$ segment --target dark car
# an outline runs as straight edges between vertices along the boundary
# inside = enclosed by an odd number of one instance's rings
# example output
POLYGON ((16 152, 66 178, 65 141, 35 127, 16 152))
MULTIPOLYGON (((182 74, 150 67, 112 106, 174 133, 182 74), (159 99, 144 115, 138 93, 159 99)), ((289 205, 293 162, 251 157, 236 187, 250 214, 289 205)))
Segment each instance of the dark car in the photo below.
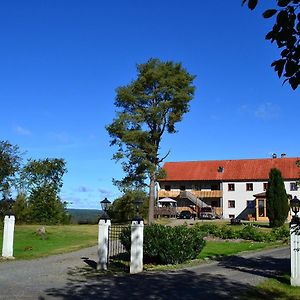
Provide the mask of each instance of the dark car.
POLYGON ((182 211, 181 211, 178 218, 181 219, 191 219, 192 217, 192 213, 190 211, 186 210, 182 211))

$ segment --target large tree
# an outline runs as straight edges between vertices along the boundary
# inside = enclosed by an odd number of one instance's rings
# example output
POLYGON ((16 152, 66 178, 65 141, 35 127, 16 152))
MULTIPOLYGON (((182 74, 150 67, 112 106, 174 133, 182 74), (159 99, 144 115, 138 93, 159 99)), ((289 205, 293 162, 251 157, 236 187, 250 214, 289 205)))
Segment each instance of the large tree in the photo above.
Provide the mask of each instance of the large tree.
POLYGON ((175 124, 181 121, 184 114, 189 111, 189 103, 193 97, 195 88, 193 82, 195 76, 191 75, 183 68, 181 64, 170 61, 163 62, 158 59, 151 59, 145 63, 137 65, 137 79, 133 81, 128 85, 117 88, 116 95, 115 105, 118 109, 116 117, 111 124, 106 127, 111 138, 111 145, 116 145, 118 149, 113 158, 117 160, 122 160, 122 166, 126 175, 122 180, 118 182, 119 186, 132 189, 141 187, 147 178, 149 179, 149 204, 148 221, 152 224, 154 216, 155 184, 159 171, 159 165, 166 158, 167 154, 163 155, 159 153, 160 149, 160 144, 164 133, 176 133, 175 124))
POLYGON ((280 170, 274 168, 270 170, 267 190, 266 193, 266 200, 267 216, 269 219, 270 227, 278 227, 283 225, 287 218, 288 213, 289 209, 288 196, 286 192, 283 179, 280 170))
MULTIPOLYGON (((263 18, 270 18, 276 16, 274 25, 271 31, 270 30, 264 38, 271 41, 271 43, 276 42, 278 48, 282 49, 279 59, 275 60, 271 65, 278 74, 279 78, 283 75, 285 78, 284 82, 288 81, 291 86, 295 91, 300 83, 300 64, 299 66, 300 56, 300 0, 276 0, 275 7, 266 10, 263 14, 263 18)), ((257 6, 258 0, 242 0, 243 4, 247 3, 249 8, 252 10, 257 6)))
POLYGON ((10 193, 11 186, 16 183, 16 175, 20 169, 20 165, 22 160, 20 151, 18 145, 13 145, 7 141, 0 141, 0 192, 5 196, 10 193))
POLYGON ((59 193, 63 184, 62 178, 67 170, 65 160, 56 158, 52 159, 46 158, 48 159, 33 160, 29 160, 22 170, 22 177, 29 193, 29 213, 31 222, 46 223, 59 223, 64 222, 66 216, 65 213, 65 203, 62 202, 59 196, 59 193))

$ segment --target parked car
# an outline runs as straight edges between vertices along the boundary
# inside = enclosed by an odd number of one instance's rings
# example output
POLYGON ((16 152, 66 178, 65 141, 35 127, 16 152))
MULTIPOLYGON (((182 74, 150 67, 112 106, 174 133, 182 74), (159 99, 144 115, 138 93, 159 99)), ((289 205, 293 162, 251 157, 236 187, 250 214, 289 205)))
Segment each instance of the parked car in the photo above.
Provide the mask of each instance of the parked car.
POLYGON ((191 219, 192 217, 192 213, 190 211, 186 210, 182 211, 181 211, 178 218, 181 219, 191 219))
POLYGON ((209 206, 210 207, 202 207, 199 214, 199 218, 202 219, 215 219, 216 217, 215 212, 213 208, 209 206))

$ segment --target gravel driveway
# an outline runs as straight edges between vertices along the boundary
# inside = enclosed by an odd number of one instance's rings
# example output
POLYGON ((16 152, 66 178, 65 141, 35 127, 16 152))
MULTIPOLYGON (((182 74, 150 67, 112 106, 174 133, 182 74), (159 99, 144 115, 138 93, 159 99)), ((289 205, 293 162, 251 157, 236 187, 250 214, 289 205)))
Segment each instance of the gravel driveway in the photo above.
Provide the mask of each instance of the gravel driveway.
POLYGON ((0 263, 0 299, 40 299, 148 299, 176 299, 194 299, 239 299, 240 293, 245 293, 262 280, 274 277, 282 272, 289 272, 289 247, 281 248, 235 256, 216 262, 210 262, 179 271, 165 272, 146 272, 136 275, 114 275, 98 273, 94 270, 91 262, 97 258, 96 253, 97 247, 90 247, 76 252, 28 261, 13 261, 0 263), (89 265, 84 261, 89 258, 89 265))

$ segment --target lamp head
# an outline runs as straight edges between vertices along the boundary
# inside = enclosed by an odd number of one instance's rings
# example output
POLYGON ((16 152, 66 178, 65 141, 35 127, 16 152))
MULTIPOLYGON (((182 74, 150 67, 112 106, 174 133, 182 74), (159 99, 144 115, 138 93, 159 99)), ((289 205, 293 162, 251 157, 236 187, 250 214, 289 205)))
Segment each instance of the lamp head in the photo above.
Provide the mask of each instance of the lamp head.
POLYGON ((290 200, 290 207, 293 212, 295 215, 296 217, 298 213, 299 213, 300 207, 300 201, 295 195, 294 198, 290 200))
POLYGON ((100 202, 102 210, 106 212, 110 206, 111 204, 111 202, 106 198, 100 202))

